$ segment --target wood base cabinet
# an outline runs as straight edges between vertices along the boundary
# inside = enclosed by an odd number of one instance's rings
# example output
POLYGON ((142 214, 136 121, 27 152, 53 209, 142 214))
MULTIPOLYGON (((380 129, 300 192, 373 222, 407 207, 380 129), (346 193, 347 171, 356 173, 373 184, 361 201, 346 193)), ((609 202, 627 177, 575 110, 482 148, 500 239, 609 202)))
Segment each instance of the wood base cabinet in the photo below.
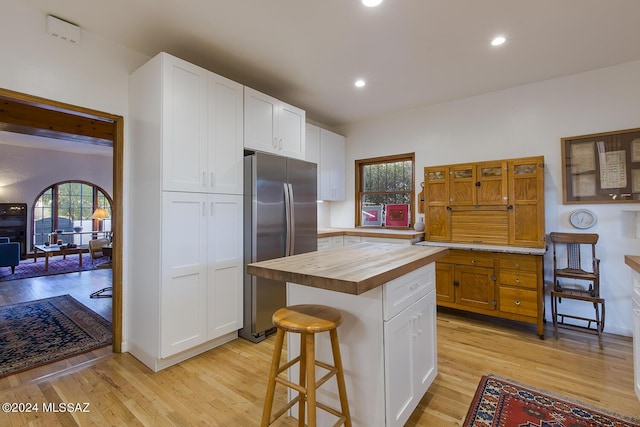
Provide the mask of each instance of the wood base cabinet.
POLYGON ((502 253, 485 251, 451 249, 448 255, 436 262, 436 296, 438 305, 487 315, 536 324, 538 335, 542 338, 544 334, 543 319, 543 255, 502 253))

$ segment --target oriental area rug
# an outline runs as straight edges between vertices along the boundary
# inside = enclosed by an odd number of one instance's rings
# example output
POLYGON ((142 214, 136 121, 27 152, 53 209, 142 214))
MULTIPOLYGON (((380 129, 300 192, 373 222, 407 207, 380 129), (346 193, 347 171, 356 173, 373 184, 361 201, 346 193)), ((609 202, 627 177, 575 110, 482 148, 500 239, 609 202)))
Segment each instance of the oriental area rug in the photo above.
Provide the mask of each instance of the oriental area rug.
POLYGON ((585 404, 555 395, 494 376, 482 376, 466 418, 463 427, 590 427, 602 426, 621 427, 639 427, 640 420, 608 413, 602 410, 592 408, 585 404))
POLYGON ((0 377, 2 377, 106 346, 110 344, 112 339, 111 323, 92 311, 69 295, 64 295, 22 303, 0 306, 0 377))
POLYGON ((44 271, 45 261, 41 255, 35 263, 32 259, 22 260, 19 265, 15 268, 13 275, 10 267, 0 267, 0 281, 5 281, 30 278, 35 277, 69 273, 82 271, 93 270, 102 262, 108 261, 108 256, 107 258, 95 260, 93 265, 89 254, 83 254, 83 265, 80 266, 77 254, 66 255, 66 259, 63 259, 62 255, 56 256, 50 258, 48 271, 44 271))

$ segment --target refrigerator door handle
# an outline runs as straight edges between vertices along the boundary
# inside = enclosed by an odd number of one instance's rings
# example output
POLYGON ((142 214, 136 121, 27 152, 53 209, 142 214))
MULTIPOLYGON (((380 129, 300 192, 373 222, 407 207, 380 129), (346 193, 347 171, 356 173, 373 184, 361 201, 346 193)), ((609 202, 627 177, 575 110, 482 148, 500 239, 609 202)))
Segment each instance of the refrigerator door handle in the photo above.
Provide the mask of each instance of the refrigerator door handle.
POLYGON ((283 183, 284 191, 285 210, 286 226, 285 256, 291 255, 291 236, 292 238, 291 227, 292 222, 291 219, 291 201, 289 191, 289 183, 283 183))
POLYGON ((295 255, 295 232, 296 234, 295 226, 296 222, 295 217, 295 199, 292 184, 288 183, 289 190, 290 206, 290 221, 291 219, 289 230, 290 228, 290 250, 289 255, 295 255))

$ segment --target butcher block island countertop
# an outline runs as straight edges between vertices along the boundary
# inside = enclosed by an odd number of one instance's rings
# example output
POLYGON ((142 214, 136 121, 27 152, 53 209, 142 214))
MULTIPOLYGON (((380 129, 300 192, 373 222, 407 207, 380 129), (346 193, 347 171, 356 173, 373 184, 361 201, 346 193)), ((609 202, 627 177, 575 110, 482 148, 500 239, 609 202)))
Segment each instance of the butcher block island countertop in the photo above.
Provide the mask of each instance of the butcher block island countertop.
POLYGON ((357 295, 361 294, 437 260, 447 254, 448 249, 442 248, 415 246, 405 246, 383 243, 362 243, 320 252, 313 252, 247 264, 247 274, 328 290, 357 295))

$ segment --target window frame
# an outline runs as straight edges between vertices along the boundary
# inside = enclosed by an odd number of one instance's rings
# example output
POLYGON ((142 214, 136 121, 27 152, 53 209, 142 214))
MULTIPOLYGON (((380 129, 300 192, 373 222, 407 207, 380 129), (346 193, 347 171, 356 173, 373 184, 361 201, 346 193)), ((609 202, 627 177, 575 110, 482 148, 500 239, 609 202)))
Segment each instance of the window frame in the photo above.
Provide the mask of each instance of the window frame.
MULTIPOLYGON (((59 212, 59 196, 60 198, 59 186, 67 184, 77 184, 86 185, 92 187, 92 213, 99 207, 107 209, 113 218, 113 200, 106 190, 98 185, 87 181, 79 180, 65 180, 50 185, 45 188, 36 196, 32 205, 31 214, 31 230, 29 243, 33 252, 36 239, 36 232, 35 228, 36 220, 36 209, 43 209, 37 206, 38 201, 48 192, 52 192, 51 208, 51 233, 59 226, 58 222, 59 212), (105 196, 102 200, 99 193, 105 196), (105 201, 109 205, 105 207, 105 201)), ((92 230, 97 230, 99 221, 98 219, 92 218, 92 230)))
MULTIPOLYGON (((386 163, 393 163, 403 161, 411 161, 411 191, 390 191, 389 194, 402 193, 410 193, 410 201, 409 205, 410 217, 410 222, 408 227, 388 227, 385 225, 377 228, 404 229, 408 229, 412 228, 415 222, 415 161, 415 153, 406 153, 400 154, 355 160, 355 221, 354 223, 356 227, 362 227, 361 221, 362 215, 362 196, 364 192, 362 191, 363 177, 363 166, 386 163)), ((366 228, 376 228, 367 226, 366 228)))

